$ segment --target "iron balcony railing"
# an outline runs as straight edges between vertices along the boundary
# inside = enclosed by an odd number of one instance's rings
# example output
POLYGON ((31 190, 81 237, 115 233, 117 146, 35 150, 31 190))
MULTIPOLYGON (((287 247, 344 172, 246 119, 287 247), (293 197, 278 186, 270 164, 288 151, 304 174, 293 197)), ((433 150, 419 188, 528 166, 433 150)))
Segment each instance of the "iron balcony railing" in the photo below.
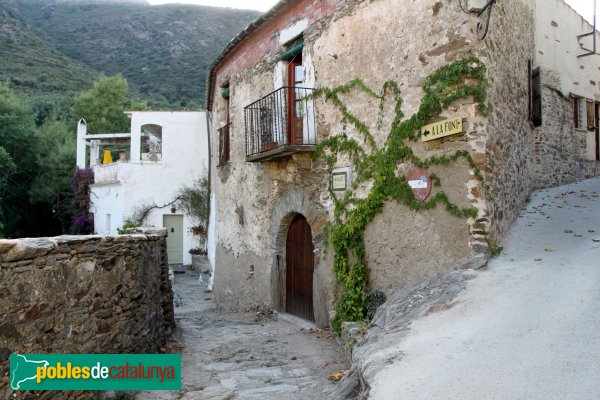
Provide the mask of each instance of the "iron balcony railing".
POLYGON ((231 124, 227 124, 219 129, 219 166, 222 166, 228 163, 230 159, 230 128, 231 124))
POLYGON ((287 148, 301 148, 305 146, 313 147, 317 144, 316 125, 316 113, 314 100, 311 95, 315 89, 296 87, 284 87, 269 94, 257 101, 245 107, 246 157, 259 156, 264 153, 272 154, 274 149, 287 148))

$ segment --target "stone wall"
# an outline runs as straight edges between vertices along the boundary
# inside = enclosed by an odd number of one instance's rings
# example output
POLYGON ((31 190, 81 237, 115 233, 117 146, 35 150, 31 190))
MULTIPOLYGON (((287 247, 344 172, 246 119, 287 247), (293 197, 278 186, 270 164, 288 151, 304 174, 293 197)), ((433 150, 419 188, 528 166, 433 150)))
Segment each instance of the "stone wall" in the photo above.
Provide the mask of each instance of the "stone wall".
POLYGON ((587 128, 575 129, 573 118, 573 104, 572 99, 565 96, 561 90, 562 84, 561 77, 558 72, 542 67, 541 71, 542 93, 542 125, 534 129, 534 144, 535 188, 544 188, 569 183, 578 179, 589 178, 600 174, 600 163, 594 160, 587 160, 587 147, 586 138, 588 134, 587 128))
MULTIPOLYGON (((461 11, 454 1, 422 1, 405 4, 390 0, 364 1, 341 1, 331 16, 305 19, 301 5, 336 2, 295 2, 244 40, 215 70, 217 86, 228 77, 230 86, 229 113, 231 124, 231 159, 227 165, 213 168, 213 190, 216 197, 216 259, 214 292, 218 303, 225 308, 243 310, 265 305, 283 309, 281 283, 285 273, 285 238, 289 223, 295 214, 304 214, 311 226, 315 251, 314 299, 317 324, 327 324, 329 311, 333 309, 336 289, 332 266, 332 254, 321 251, 323 225, 332 219, 334 203, 328 190, 329 175, 321 160, 299 155, 280 161, 249 163, 245 161, 244 107, 273 91, 287 80, 280 75, 286 71, 279 58, 286 34, 305 20, 306 28, 298 31, 304 38, 303 60, 306 80, 314 79, 315 87, 334 87, 358 78, 378 92, 387 80, 395 80, 401 86, 405 119, 416 113, 423 96, 422 85, 426 77, 441 67, 475 52, 482 47, 474 32, 477 20, 461 11), (260 55, 253 64, 243 58, 260 50, 260 55)), ((365 238, 371 271, 371 286, 388 292, 427 276, 437 276, 478 252, 485 252, 488 246, 476 225, 480 221, 455 218, 442 209, 416 214, 407 208, 389 205, 367 230, 365 238), (415 235, 421 235, 420 247, 414 249, 415 235), (407 226, 406 221, 418 219, 423 224, 407 226), (390 224, 397 228, 393 233, 387 230, 390 224), (391 239, 382 244, 382 237, 391 239), (432 261, 434 255, 441 260, 432 261)), ((485 163, 485 117, 476 109, 473 99, 466 99, 444 111, 438 118, 464 117, 467 121, 465 134, 425 144, 419 142, 412 145, 416 155, 423 159, 435 156, 452 155, 458 150, 469 150, 476 160, 485 163)), ((442 179, 442 189, 452 201, 462 207, 472 206, 484 213, 486 209, 483 191, 465 163, 458 162, 435 171, 442 179)), ((377 127, 379 100, 355 90, 341 96, 348 109, 368 125, 378 146, 382 146, 388 137, 395 113, 393 100, 384 105, 381 128, 377 127)), ((320 98, 316 99, 318 140, 322 141, 333 135, 346 135, 364 140, 336 107, 320 98)), ((211 108, 214 112, 211 131, 216 133, 227 121, 226 101, 216 91, 211 108)), ((218 140, 212 141, 213 167, 218 164, 218 140)), ((346 157, 340 157, 338 167, 353 165, 346 157)), ((369 182, 356 192, 359 197, 368 192, 369 182)), ((405 173, 411 165, 403 164, 398 167, 405 173)))
POLYGON ((541 71, 542 93, 542 125, 534 129, 534 152, 535 180, 534 184, 537 189, 571 182, 576 179, 578 161, 585 151, 585 135, 581 136, 574 130, 572 104, 570 99, 565 97, 560 90, 560 75, 543 67, 541 71))
POLYGON ((0 397, 8 399, 8 354, 13 353, 156 353, 166 341, 175 325, 171 285, 168 275, 168 264, 166 254, 166 238, 164 229, 146 229, 144 233, 112 237, 90 236, 63 236, 51 238, 0 240, 0 397))
POLYGON ((484 141, 485 145, 486 160, 482 166, 493 200, 488 202, 489 213, 482 218, 482 223, 486 224, 493 242, 500 242, 526 202, 533 185, 533 134, 528 112, 529 87, 528 70, 528 60, 534 56, 534 21, 532 12, 522 0, 499 1, 494 5, 489 33, 484 42, 485 46, 480 53, 487 65, 491 86, 488 92, 489 115, 486 123, 488 134, 484 141))

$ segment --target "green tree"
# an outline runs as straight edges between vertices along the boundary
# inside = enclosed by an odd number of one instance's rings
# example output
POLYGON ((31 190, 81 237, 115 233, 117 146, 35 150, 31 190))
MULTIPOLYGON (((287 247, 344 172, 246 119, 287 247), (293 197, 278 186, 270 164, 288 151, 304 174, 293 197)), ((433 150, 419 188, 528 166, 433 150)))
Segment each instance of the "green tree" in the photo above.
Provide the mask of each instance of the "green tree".
POLYGON ((33 204, 38 204, 52 210, 52 219, 60 224, 61 233, 67 233, 68 229, 71 224, 74 212, 74 200, 71 188, 71 177, 75 171, 76 155, 75 137, 66 124, 62 122, 55 121, 46 124, 38 130, 37 134, 39 147, 37 154, 37 162, 39 171, 31 187, 31 200, 33 204))
POLYGON ((129 128, 129 122, 127 117, 124 113, 127 100, 128 88, 128 84, 125 78, 120 75, 109 77, 102 77, 96 81, 91 89, 80 94, 75 101, 72 114, 76 121, 83 117, 86 120, 89 132, 97 133, 120 132, 127 132, 129 128))
POLYGON ((0 164, 7 167, 7 170, 2 169, 2 178, 5 182, 3 185, 0 206, 0 213, 3 235, 9 237, 15 237, 27 235, 31 232, 30 228, 35 225, 31 214, 28 209, 30 185, 37 173, 36 158, 36 148, 37 148, 34 119, 31 110, 19 99, 15 95, 11 89, 5 84, 0 84, 0 147, 2 154, 0 164))
POLYGON ((3 147, 0 146, 0 238, 5 237, 4 230, 4 218, 5 218, 2 205, 7 193, 6 191, 8 187, 8 181, 10 177, 15 171, 16 167, 12 159, 3 147))

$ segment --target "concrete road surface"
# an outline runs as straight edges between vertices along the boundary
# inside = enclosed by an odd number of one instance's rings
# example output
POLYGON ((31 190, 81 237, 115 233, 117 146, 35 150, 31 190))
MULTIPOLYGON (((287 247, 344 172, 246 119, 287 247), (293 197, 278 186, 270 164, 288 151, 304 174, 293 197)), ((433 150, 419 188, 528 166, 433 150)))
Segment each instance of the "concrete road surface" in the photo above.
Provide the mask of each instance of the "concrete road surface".
POLYGON ((396 357, 392 364, 380 370, 371 381, 370 399, 458 399, 462 400, 507 399, 600 399, 600 197, 600 178, 534 193, 530 202, 502 244, 504 252, 489 262, 487 270, 480 273, 454 301, 450 309, 421 318, 413 323, 408 334, 394 349, 395 353, 401 352, 402 357, 396 357))

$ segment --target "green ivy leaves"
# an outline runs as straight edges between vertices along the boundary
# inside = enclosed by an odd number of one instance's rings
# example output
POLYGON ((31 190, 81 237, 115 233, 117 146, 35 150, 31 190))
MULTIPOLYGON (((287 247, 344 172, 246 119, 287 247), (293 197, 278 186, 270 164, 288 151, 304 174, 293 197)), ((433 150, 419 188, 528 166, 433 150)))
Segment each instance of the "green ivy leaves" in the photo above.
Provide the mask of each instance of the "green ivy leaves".
MULTIPOLYGON (((483 176, 468 151, 460 150, 450 156, 433 156, 424 160, 416 156, 408 143, 418 140, 418 131, 432 117, 439 114, 456 100, 471 96, 476 100, 479 112, 486 113, 486 91, 489 85, 486 76, 486 68, 482 61, 473 56, 469 56, 441 68, 426 79, 423 88, 424 94, 418 110, 411 118, 403 120, 401 92, 397 82, 386 81, 379 95, 359 78, 333 89, 321 88, 314 91, 313 97, 322 96, 337 107, 345 121, 353 125, 370 149, 365 150, 356 140, 342 135, 334 135, 318 144, 315 156, 323 160, 331 173, 341 153, 347 155, 354 165, 355 177, 351 190, 338 200, 331 192, 335 201, 334 220, 324 228, 325 246, 332 245, 334 252, 334 272, 343 292, 336 303, 336 314, 332 322, 333 328, 340 334, 342 321, 358 321, 366 318, 369 304, 367 295, 368 275, 364 237, 365 228, 383 209, 385 202, 392 199, 416 211, 432 209, 441 204, 450 215, 461 218, 477 218, 477 210, 472 208, 461 208, 451 202, 442 190, 424 202, 416 200, 405 176, 396 176, 396 168, 401 163, 409 163, 415 166, 427 169, 435 165, 447 165, 461 159, 466 160, 477 179, 483 183, 483 176), (377 127, 381 127, 383 111, 388 98, 392 97, 395 102, 395 116, 387 139, 383 147, 378 149, 374 138, 365 123, 349 111, 340 98, 339 94, 347 94, 357 89, 367 95, 380 100, 377 127), (373 181, 368 197, 360 199, 353 196, 353 191, 366 181, 373 181)), ((431 173, 431 179, 435 187, 441 187, 441 179, 436 175, 431 173)))

